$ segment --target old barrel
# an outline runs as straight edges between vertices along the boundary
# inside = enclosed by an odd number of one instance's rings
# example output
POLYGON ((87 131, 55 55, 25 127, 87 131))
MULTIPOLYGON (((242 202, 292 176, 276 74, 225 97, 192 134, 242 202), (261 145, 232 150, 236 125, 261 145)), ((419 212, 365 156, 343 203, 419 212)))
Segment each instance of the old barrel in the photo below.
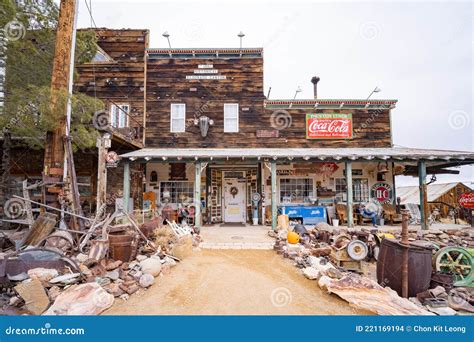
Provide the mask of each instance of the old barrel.
POLYGON ((109 235, 109 254, 112 259, 116 260, 120 260, 124 262, 128 262, 132 260, 135 256, 136 252, 136 244, 132 235, 123 232, 119 233, 113 233, 109 235))
MULTIPOLYGON (((379 256, 377 263, 377 282, 383 286, 387 286, 394 290, 401 296, 402 294, 402 273, 403 247, 398 240, 386 238, 382 240, 379 256)), ((418 246, 410 245, 408 257, 408 293, 409 297, 414 297, 418 293, 425 291, 429 288, 432 271, 432 251, 428 248, 418 246)))

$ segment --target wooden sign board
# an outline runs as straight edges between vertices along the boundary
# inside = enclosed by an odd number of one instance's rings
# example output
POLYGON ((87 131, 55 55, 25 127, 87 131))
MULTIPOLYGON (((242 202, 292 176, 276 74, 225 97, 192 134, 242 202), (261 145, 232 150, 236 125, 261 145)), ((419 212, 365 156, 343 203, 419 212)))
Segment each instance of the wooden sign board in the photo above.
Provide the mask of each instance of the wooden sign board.
POLYGON ((352 114, 326 113, 322 113, 314 114, 310 113, 306 115, 306 138, 309 139, 353 139, 353 129, 352 114))
POLYGON ((469 209, 474 209, 474 192, 468 192, 464 193, 460 196, 459 201, 460 206, 469 209))
POLYGON ((260 129, 262 130, 257 130, 256 133, 257 138, 278 138, 279 136, 279 131, 275 129, 276 130, 270 130, 260 129))

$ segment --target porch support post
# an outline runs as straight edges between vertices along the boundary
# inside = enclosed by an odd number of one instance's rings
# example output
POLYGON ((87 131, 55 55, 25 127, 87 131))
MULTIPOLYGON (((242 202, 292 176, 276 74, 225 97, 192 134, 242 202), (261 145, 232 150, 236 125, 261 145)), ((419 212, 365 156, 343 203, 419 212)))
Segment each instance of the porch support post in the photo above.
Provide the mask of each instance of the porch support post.
POLYGON ((426 178, 426 165, 425 161, 421 160, 418 163, 419 188, 420 198, 420 206, 421 226, 422 230, 429 230, 428 215, 427 191, 426 178))
POLYGON ((127 160, 124 164, 124 168, 123 177, 124 177, 123 182, 123 211, 127 213, 129 212, 128 208, 129 208, 130 188, 130 164, 127 160))
POLYGON ((346 185, 347 207, 347 224, 349 228, 353 227, 354 223, 353 222, 353 192, 352 171, 352 162, 350 161, 346 161, 345 164, 346 185))
POLYGON ((275 160, 270 162, 271 174, 271 202, 272 224, 272 229, 275 230, 277 229, 277 189, 276 168, 276 164, 275 160))
POLYGON ((201 162, 197 161, 195 163, 195 173, 194 192, 195 214, 195 221, 194 223, 196 228, 200 228, 201 226, 201 218, 202 214, 201 213, 201 162))

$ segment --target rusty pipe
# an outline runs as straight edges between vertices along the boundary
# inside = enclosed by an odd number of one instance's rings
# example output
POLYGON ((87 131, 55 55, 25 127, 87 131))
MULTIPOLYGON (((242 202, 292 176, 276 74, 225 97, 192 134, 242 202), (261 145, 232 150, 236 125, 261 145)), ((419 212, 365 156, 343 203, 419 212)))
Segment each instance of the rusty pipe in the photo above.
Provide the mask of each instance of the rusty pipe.
POLYGON ((409 211, 405 209, 401 210, 402 214, 402 221, 401 244, 403 245, 402 266, 402 298, 408 298, 408 268, 409 250, 408 229, 409 211))

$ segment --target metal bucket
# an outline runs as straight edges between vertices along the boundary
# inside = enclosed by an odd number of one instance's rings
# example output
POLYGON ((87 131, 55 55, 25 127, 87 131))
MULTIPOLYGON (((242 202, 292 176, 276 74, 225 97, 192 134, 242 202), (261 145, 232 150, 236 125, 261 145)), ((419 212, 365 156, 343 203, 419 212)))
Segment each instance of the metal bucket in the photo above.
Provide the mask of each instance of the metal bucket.
POLYGON ((113 233, 109 235, 109 255, 112 259, 116 260, 120 260, 124 262, 128 262, 135 258, 137 245, 134 236, 122 232, 118 233, 113 233))
MULTIPOLYGON (((401 296, 402 294, 402 271, 403 247, 398 240, 383 238, 377 262, 377 280, 379 284, 390 287, 394 290, 401 296)), ((408 296, 413 297, 419 293, 429 289, 432 271, 432 253, 431 249, 417 246, 410 246, 408 256, 408 296)))

